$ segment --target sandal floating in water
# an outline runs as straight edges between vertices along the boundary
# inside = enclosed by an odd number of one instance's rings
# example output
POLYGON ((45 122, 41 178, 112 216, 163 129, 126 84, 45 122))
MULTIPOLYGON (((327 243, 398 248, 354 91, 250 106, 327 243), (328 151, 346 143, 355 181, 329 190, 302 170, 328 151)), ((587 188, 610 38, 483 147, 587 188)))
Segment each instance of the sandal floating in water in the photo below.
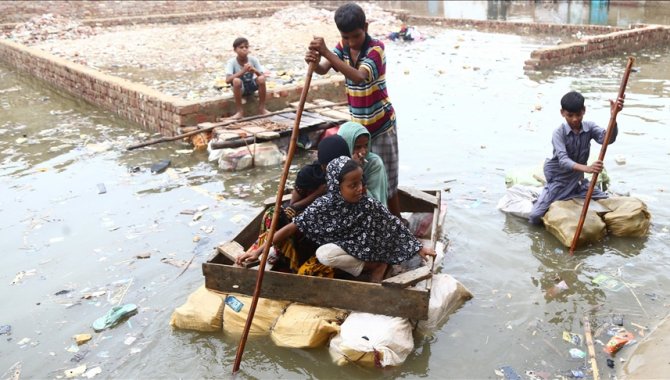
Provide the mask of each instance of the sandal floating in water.
POLYGON ((131 316, 137 313, 137 306, 134 304, 126 304, 122 306, 116 306, 109 310, 106 315, 95 320, 92 325, 93 329, 97 332, 102 331, 106 329, 114 326, 126 318, 131 316))

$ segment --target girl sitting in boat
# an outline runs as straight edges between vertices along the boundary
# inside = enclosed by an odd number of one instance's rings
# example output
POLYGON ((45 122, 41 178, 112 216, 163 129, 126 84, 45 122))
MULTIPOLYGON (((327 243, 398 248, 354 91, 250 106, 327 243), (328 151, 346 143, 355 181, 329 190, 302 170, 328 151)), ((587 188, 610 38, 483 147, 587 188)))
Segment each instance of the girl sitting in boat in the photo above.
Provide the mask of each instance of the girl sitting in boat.
POLYGON ((338 134, 344 138, 349 148, 353 160, 358 162, 363 167, 367 195, 386 205, 388 201, 388 181, 386 172, 382 158, 378 155, 370 151, 371 147, 371 136, 367 129, 357 122, 346 122, 339 127, 338 134))
MULTIPOLYGON (((291 223, 294 217, 299 214, 316 199, 327 192, 325 171, 328 163, 337 157, 349 155, 349 149, 344 139, 338 135, 333 135, 323 139, 319 144, 317 152, 317 160, 311 164, 306 165, 298 172, 289 204, 281 206, 277 229, 291 223)), ((320 264, 313 255, 318 246, 299 233, 278 243, 273 244, 276 254, 270 256, 270 263, 274 265, 275 270, 323 277, 334 277, 333 269, 320 264)), ((252 250, 261 247, 265 244, 267 232, 270 228, 274 212, 274 205, 266 210, 261 223, 260 234, 256 243, 252 246, 252 250)))
MULTIPOLYGON (((321 264, 342 270, 354 276, 358 276, 365 272, 370 273, 370 282, 382 282, 389 264, 398 264, 418 254, 422 257, 435 256, 434 250, 421 244, 400 220, 391 214, 383 204, 365 194, 363 170, 359 163, 344 155, 332 161, 327 166, 328 193, 315 201, 289 224, 277 231, 274 236, 273 244, 280 243, 292 236, 298 231, 319 245, 315 255, 321 264)), ((256 260, 262 252, 262 246, 238 257, 237 265, 249 260, 256 260)))

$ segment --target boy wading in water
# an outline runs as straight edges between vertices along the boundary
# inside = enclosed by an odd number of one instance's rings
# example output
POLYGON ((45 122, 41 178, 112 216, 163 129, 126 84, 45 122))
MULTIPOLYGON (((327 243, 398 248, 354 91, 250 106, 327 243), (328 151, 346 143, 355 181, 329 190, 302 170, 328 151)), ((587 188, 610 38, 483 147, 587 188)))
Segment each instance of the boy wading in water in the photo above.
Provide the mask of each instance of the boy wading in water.
POLYGON ((314 62, 319 63, 314 72, 324 75, 332 68, 345 76, 346 91, 352 120, 364 126, 371 134, 371 151, 382 158, 387 173, 388 185, 388 208, 391 213, 400 217, 400 209, 397 191, 398 181, 398 148, 395 112, 388 95, 385 78, 385 59, 384 44, 367 33, 368 25, 365 14, 359 5, 349 3, 339 7, 335 13, 334 19, 342 38, 332 51, 326 45, 323 37, 314 37, 310 44, 304 60, 309 63, 314 62))
POLYGON ((233 43, 233 47, 237 56, 228 60, 226 68, 226 82, 232 85, 236 109, 236 113, 230 118, 235 119, 243 118, 244 114, 242 106, 242 97, 251 95, 258 90, 259 102, 258 114, 266 114, 269 112, 265 109, 266 91, 266 78, 263 73, 263 69, 258 60, 254 57, 249 55, 249 43, 247 39, 243 37, 238 37, 233 43))
MULTIPOLYGON (((591 121, 582 121, 586 110, 584 103, 584 98, 580 93, 573 91, 563 96, 561 100, 561 115, 566 121, 554 131, 552 136, 553 156, 545 161, 544 170, 546 185, 537 200, 534 204, 529 217, 529 222, 535 224, 542 224, 542 218, 554 201, 585 197, 589 187, 589 182, 584 178, 584 173, 600 173, 603 168, 603 162, 598 160, 589 165, 586 164, 590 154, 590 143, 592 139, 600 144, 604 143, 606 129, 600 127, 591 121)), ((616 103, 610 100, 611 113, 623 109, 623 99, 617 99, 616 103)), ((594 187, 592 199, 600 199, 607 198, 607 194, 594 187)), ((618 133, 618 127, 615 123, 608 144, 614 143, 618 133)))

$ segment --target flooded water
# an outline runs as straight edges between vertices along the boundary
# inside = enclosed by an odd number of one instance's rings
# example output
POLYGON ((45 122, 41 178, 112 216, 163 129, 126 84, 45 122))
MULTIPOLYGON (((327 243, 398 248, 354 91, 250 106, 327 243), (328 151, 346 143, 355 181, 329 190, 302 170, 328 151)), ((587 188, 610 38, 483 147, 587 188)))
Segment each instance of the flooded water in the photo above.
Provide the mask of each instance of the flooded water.
MULTIPOLYGON (((475 298, 456 311, 432 337, 416 337, 415 350, 401 367, 383 370, 333 365, 326 349, 290 350, 275 347, 268 338, 250 339, 242 364, 241 378, 494 378, 497 367, 510 366, 520 374, 530 370, 558 377, 585 366, 585 361, 569 359, 571 345, 561 339, 563 330, 583 334, 581 321, 586 315, 594 322, 605 322, 611 314, 623 314, 626 326, 640 338, 631 322, 653 328, 668 312, 669 201, 670 131, 670 48, 636 52, 638 72, 630 77, 625 107, 618 117, 620 135, 604 160, 614 187, 646 201, 653 218, 649 236, 641 239, 611 238, 570 255, 549 232, 498 212, 494 206, 505 191, 505 170, 535 166, 551 153, 550 134, 560 124, 559 99, 567 90, 580 90, 587 98, 587 118, 605 126, 609 118, 608 98, 615 98, 627 55, 563 66, 542 74, 524 75, 523 62, 543 40, 529 37, 446 30, 424 42, 387 44, 388 86, 398 114, 401 184, 443 190, 449 207, 444 231, 450 243, 442 271, 453 275, 474 293, 475 298), (591 282, 599 274, 611 275, 627 285, 618 291, 606 290, 591 282), (545 294, 559 277, 570 287, 555 298, 545 294), (626 165, 615 165, 614 156, 626 157, 626 165)), ((125 146, 151 136, 113 116, 0 66, 0 148, 2 163, 0 170, 0 238, 5 255, 0 280, 3 309, 0 325, 12 325, 12 333, 0 342, 0 373, 20 362, 23 378, 53 378, 80 364, 102 368, 102 378, 229 378, 238 340, 218 334, 173 331, 168 325, 171 313, 204 281, 199 267, 216 243, 232 238, 275 190, 277 171, 259 169, 232 174, 219 172, 203 153, 189 153, 189 146, 176 143, 127 152, 125 146), (90 324, 117 303, 136 303, 141 311, 127 323, 95 335, 90 343, 76 348, 72 335, 92 332, 90 324), (148 167, 162 159, 171 159, 170 169, 153 175, 148 167), (196 221, 181 211, 201 208, 205 216, 196 221), (192 259, 195 265, 185 272, 169 262, 184 263, 192 259), (135 259, 136 255, 149 252, 150 259, 135 259), (82 299, 95 291, 105 294, 82 299)), ((616 373, 605 366, 605 356, 597 343, 596 349, 602 377, 616 373)), ((310 160, 303 152, 294 164, 310 160)))

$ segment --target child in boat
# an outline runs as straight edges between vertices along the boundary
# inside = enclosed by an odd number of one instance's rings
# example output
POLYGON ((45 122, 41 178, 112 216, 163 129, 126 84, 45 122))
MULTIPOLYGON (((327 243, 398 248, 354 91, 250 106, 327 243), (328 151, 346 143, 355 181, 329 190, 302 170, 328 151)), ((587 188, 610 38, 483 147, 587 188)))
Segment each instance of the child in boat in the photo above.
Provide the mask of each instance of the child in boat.
MULTIPOLYGON (((575 198, 585 198, 590 182, 584 178, 584 173, 600 173, 603 168, 603 162, 598 160, 587 166, 587 162, 590 152, 590 143, 592 139, 600 144, 604 143, 606 129, 602 128, 590 121, 582 121, 585 113, 584 97, 578 92, 573 91, 564 95, 561 100, 561 115, 566 121, 552 133, 553 156, 545 161, 544 170, 546 181, 544 188, 534 204, 529 217, 529 222, 535 224, 542 224, 542 218, 554 201, 575 198)), ((611 114, 617 112, 623 108, 623 99, 619 98, 616 102, 610 100, 611 114)), ((596 199, 608 198, 606 194, 595 187, 591 198, 596 199)), ((618 127, 615 123, 611 134, 609 144, 615 143, 618 132, 618 127)))
MULTIPOLYGON (((391 214, 383 204, 365 194, 363 179, 363 170, 357 162, 345 156, 331 161, 327 167, 328 193, 319 198, 292 222, 276 232, 272 243, 281 242, 299 232, 320 245, 316 252, 316 256, 321 264, 343 270, 354 276, 358 276, 364 272, 369 272, 371 282, 381 282, 389 264, 398 264, 418 254, 422 257, 435 256, 434 250, 421 244, 400 220, 391 214)), ((249 259, 257 259, 263 251, 261 247, 238 257, 237 265, 249 259)))
MULTIPOLYGON (((332 160, 341 156, 349 156, 349 149, 344 139, 338 135, 332 135, 322 140, 319 144, 317 150, 317 161, 302 167, 296 178, 295 187, 292 192, 290 201, 288 205, 282 206, 277 227, 279 229, 292 222, 295 216, 299 214, 316 199, 326 193, 326 177, 325 173, 326 165, 332 160)), ((273 244, 277 255, 271 258, 276 270, 324 277, 334 277, 334 271, 330 268, 320 264, 313 256, 317 246, 300 234, 296 235, 281 242, 273 244)), ((253 245, 252 249, 262 248, 265 243, 267 232, 270 228, 274 212, 274 205, 264 213, 257 242, 253 245)))
POLYGON ((239 119, 245 115, 242 106, 242 97, 250 95, 257 91, 259 96, 259 106, 258 110, 259 114, 266 114, 269 112, 265 109, 266 91, 266 78, 263 73, 263 69, 258 60, 254 57, 249 55, 249 43, 247 39, 243 37, 239 37, 234 40, 233 45, 234 50, 237 56, 228 60, 226 68, 226 83, 232 85, 235 102, 236 112, 231 118, 239 119))
POLYGON ((338 134, 343 137, 349 147, 351 154, 351 158, 359 163, 363 167, 367 195, 386 205, 388 204, 388 182, 384 164, 380 156, 371 152, 370 147, 371 143, 370 134, 360 123, 354 122, 346 122, 339 127, 338 134))
POLYGON ((344 75, 347 97, 352 120, 363 125, 371 133, 371 150, 382 158, 387 175, 388 187, 387 193, 389 211, 400 218, 400 209, 397 190, 398 182, 398 163, 399 159, 395 111, 389 99, 385 77, 386 65, 384 45, 380 40, 374 39, 367 33, 368 27, 365 14, 361 7, 353 3, 341 5, 335 12, 334 19, 342 39, 331 52, 322 37, 315 37, 310 43, 305 58, 306 63, 317 62, 315 72, 322 75, 327 73, 331 68, 344 75))

